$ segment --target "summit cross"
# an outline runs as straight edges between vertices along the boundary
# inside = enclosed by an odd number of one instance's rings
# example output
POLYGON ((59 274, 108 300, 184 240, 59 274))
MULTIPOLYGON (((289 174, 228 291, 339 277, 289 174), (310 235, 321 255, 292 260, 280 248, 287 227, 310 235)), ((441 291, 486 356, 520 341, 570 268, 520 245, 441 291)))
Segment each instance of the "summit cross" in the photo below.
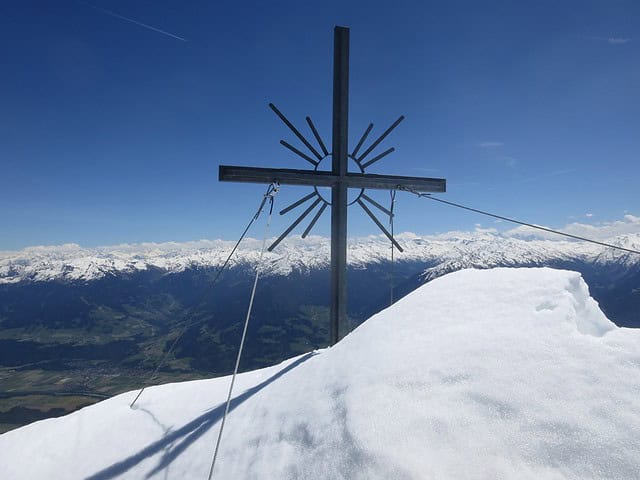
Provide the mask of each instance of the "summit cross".
POLYGON ((300 185, 313 186, 314 191, 282 210, 280 214, 284 214, 310 200, 316 199, 270 247, 269 251, 273 250, 317 205, 321 205, 301 237, 306 237, 327 207, 331 205, 331 271, 330 344, 334 345, 340 338, 340 325, 345 323, 347 316, 347 291, 346 282, 347 260, 347 206, 357 203, 398 249, 402 251, 401 247, 375 216, 365 202, 391 217, 393 213, 365 194, 364 189, 394 190, 403 189, 418 192, 444 192, 446 188, 445 179, 369 174, 365 173, 365 169, 393 151, 393 147, 364 162, 365 159, 404 118, 403 115, 362 153, 357 155, 374 125, 369 125, 352 153, 348 153, 349 47, 349 27, 335 26, 334 33, 333 99, 332 132, 332 152, 328 152, 310 117, 305 118, 320 147, 322 155, 273 104, 268 105, 305 146, 311 154, 304 152, 281 139, 281 144, 311 164, 314 170, 259 168, 219 165, 219 181, 258 183, 268 184, 276 182, 282 185, 300 185), (324 199, 318 191, 317 187, 331 187, 331 201, 324 199), (318 170, 321 161, 331 155, 331 171, 318 170), (355 201, 348 203, 348 188, 361 189, 355 201), (356 173, 348 171, 349 158, 355 162, 360 171, 356 173))

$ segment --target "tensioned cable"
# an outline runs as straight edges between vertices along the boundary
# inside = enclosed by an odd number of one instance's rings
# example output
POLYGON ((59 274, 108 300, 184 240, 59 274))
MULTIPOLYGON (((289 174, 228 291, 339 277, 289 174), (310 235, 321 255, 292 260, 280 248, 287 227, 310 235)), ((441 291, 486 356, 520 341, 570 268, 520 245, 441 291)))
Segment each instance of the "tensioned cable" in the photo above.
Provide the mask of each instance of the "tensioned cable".
POLYGON ((217 457, 226 420, 229 410, 233 389, 238 371, 247 331, 259 277, 262 269, 263 262, 262 262, 269 230, 273 209, 273 195, 270 196, 270 207, 268 219, 265 228, 261 250, 259 258, 252 290, 245 320, 244 326, 233 373, 229 389, 224 412, 221 423, 217 439, 214 453, 208 477, 208 480, 211 480, 213 473, 217 457))
MULTIPOLYGON (((214 287, 242 241, 252 225, 258 218, 262 212, 268 198, 272 200, 279 187, 277 183, 269 185, 255 214, 249 222, 228 256, 222 266, 219 268, 210 288, 214 287)), ((200 320, 192 323, 191 318, 185 322, 183 327, 153 372, 144 383, 143 387, 130 405, 131 409, 147 387, 155 377, 170 355, 180 339, 189 328, 196 326, 204 322, 206 318, 200 320)))
MULTIPOLYGON (((390 210, 389 221, 391 237, 394 238, 394 212, 396 193, 395 189, 390 191, 390 210)), ((394 301, 394 244, 392 240, 391 245, 391 252, 390 293, 390 305, 393 305, 394 301)))
POLYGON ((615 245, 560 231, 521 221, 511 218, 495 214, 456 203, 434 197, 429 194, 421 193, 403 186, 398 186, 399 189, 415 194, 419 197, 428 199, 445 204, 502 220, 540 230, 591 243, 610 248, 636 254, 640 254, 640 251, 635 250, 615 245))

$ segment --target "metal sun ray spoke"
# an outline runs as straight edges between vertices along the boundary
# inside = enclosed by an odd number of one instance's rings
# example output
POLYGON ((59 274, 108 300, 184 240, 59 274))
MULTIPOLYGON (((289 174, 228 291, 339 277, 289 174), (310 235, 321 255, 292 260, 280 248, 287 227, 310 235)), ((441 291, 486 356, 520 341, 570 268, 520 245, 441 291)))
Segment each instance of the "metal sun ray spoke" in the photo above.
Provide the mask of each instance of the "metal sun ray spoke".
POLYGON ((400 116, 377 140, 373 142, 369 148, 359 157, 358 156, 358 161, 362 161, 374 148, 399 125, 405 117, 404 116, 400 116))
POLYGON ((323 158, 308 141, 296 128, 277 108, 273 103, 269 103, 269 106, 283 122, 305 145, 313 154, 319 161, 323 158))
POLYGON ((373 123, 370 123, 352 153, 352 157, 355 158, 359 150, 369 134, 373 127, 373 123))
POLYGON ((381 223, 363 202, 358 198, 357 202, 360 206, 374 222, 400 252, 403 252, 403 249, 395 239, 386 229, 381 223))
POLYGON ((329 142, 325 144, 310 116, 304 117, 315 139, 307 138, 270 102, 270 108, 305 147, 293 142, 297 148, 283 140, 280 144, 315 167, 302 169, 247 167, 219 165, 219 180, 236 182, 307 186, 314 186, 314 191, 295 201, 281 211, 281 215, 301 206, 304 211, 275 241, 267 250, 272 251, 297 227, 307 218, 312 219, 302 234, 303 239, 310 233, 329 205, 331 214, 331 254, 329 330, 329 342, 332 346, 340 340, 341 326, 347 322, 347 216, 349 204, 357 203, 392 243, 394 250, 403 251, 401 246, 373 212, 376 208, 393 220, 393 207, 388 209, 365 194, 365 190, 404 190, 424 195, 428 192, 446 192, 446 179, 391 175, 366 174, 364 170, 395 151, 392 147, 379 154, 374 151, 381 143, 406 117, 401 116, 377 138, 369 139, 374 124, 369 124, 350 155, 348 139, 349 107, 349 28, 336 26, 334 30, 333 69, 333 101, 331 135, 329 142), (348 193, 351 188, 360 190, 358 201, 350 203, 348 193), (323 198, 317 190, 323 187, 331 187, 331 200, 323 198), (320 162, 330 157, 330 169, 319 170, 320 162), (360 172, 349 172, 349 160, 354 160, 360 172))
POLYGON ((393 217, 394 215, 391 211, 383 206, 367 195, 363 193, 361 196, 363 199, 367 201, 380 210, 390 217, 393 217))
POLYGON ((319 197, 313 202, 311 206, 306 209, 278 238, 268 249, 268 251, 272 251, 296 226, 320 203, 323 200, 319 197))
POLYGON ((280 215, 283 215, 287 213, 298 206, 304 203, 315 196, 319 196, 315 190, 313 192, 298 200, 290 205, 279 212, 280 215))
POLYGON ((391 153, 395 151, 395 147, 392 147, 387 150, 376 156, 370 160, 361 165, 363 167, 361 168, 366 168, 384 157, 391 153))
POLYGON ((305 230, 302 235, 302 238, 306 238, 314 226, 315 224, 321 216, 328 205, 325 201, 314 217, 307 228, 305 230))
POLYGON ((295 147, 283 140, 280 140, 280 144, 282 145, 296 154, 313 165, 314 165, 314 167, 318 165, 318 162, 314 160, 310 157, 295 147))
POLYGON ((311 119, 308 115, 307 115, 306 120, 313 133, 321 148, 325 156, 328 156, 329 154, 328 150, 327 150, 323 141, 311 119))

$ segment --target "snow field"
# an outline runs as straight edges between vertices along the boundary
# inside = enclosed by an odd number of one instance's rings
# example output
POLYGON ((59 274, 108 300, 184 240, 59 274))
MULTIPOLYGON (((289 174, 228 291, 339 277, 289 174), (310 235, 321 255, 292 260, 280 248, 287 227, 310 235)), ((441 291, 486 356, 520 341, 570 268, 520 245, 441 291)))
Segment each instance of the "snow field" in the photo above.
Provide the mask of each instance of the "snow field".
MULTIPOLYGON (((640 331, 615 327, 601 312, 578 273, 547 269, 502 269, 464 270, 436 279, 370 319, 334 347, 289 360, 277 366, 239 375, 214 477, 216 479, 640 479, 640 331)), ((5 479, 207 478, 229 380, 224 378, 165 385, 147 389, 133 411, 127 406, 137 392, 129 392, 61 418, 41 421, 0 436, 0 478, 5 479)))

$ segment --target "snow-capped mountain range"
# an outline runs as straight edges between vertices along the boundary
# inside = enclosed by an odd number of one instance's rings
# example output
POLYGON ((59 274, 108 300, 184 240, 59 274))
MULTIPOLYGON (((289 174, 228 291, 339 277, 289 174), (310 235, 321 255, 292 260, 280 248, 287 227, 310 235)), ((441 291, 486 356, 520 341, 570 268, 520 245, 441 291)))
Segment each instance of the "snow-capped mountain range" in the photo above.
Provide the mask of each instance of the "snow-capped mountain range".
MULTIPOLYGON (((0 251, 0 284, 11 284, 20 282, 73 281, 87 282, 114 275, 132 273, 156 268, 168 273, 180 272, 192 268, 208 268, 221 266, 234 245, 233 241, 215 240, 201 240, 192 242, 144 243, 92 248, 84 248, 73 243, 60 246, 31 247, 18 251, 0 251)), ((584 242, 535 238, 529 236, 500 233, 492 230, 478 230, 474 232, 455 232, 432 236, 420 236, 406 232, 396 237, 404 249, 403 253, 395 252, 395 259, 399 262, 418 261, 432 266, 425 273, 426 280, 463 268, 488 268, 496 266, 541 265, 554 261, 576 260, 599 264, 619 264, 627 266, 640 264, 640 255, 634 254, 584 242)), ((287 239, 272 252, 265 252, 265 270, 268 275, 287 275, 295 270, 303 272, 328 266, 330 255, 329 238, 313 236, 306 239, 294 238, 287 239)), ((382 235, 351 239, 348 249, 348 262, 354 268, 364 268, 367 264, 389 262, 391 253, 389 241, 382 235)), ((231 263, 236 266, 252 266, 258 262, 262 241, 248 238, 242 243, 231 263)), ((602 240, 628 249, 640 250, 640 233, 627 233, 602 240)))

